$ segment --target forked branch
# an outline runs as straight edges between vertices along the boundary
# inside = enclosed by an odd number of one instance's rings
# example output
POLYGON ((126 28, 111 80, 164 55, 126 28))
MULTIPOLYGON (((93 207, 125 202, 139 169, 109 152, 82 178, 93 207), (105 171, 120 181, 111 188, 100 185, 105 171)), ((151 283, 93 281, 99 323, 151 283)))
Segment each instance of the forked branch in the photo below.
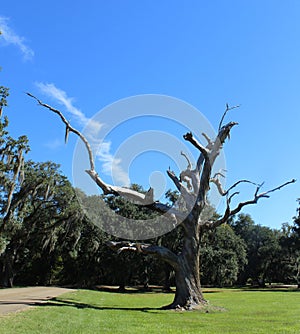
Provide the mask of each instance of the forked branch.
MULTIPOLYGON (((233 193, 232 195, 227 198, 227 207, 223 216, 219 219, 215 221, 210 221, 205 223, 203 227, 210 228, 214 228, 221 225, 221 224, 226 223, 228 219, 242 210, 242 208, 248 205, 256 204, 260 198, 270 198, 269 194, 278 190, 292 183, 294 183, 297 181, 294 179, 291 180, 284 183, 279 186, 265 192, 259 193, 259 191, 262 185, 257 185, 256 191, 255 191, 253 199, 247 201, 241 202, 233 209, 230 208, 231 201, 233 197, 234 196, 238 194, 238 192, 233 193)), ((241 180, 244 181, 246 180, 241 180)))
POLYGON ((240 180, 235 183, 230 187, 226 190, 224 190, 220 181, 220 176, 223 177, 225 176, 221 173, 216 173, 212 179, 210 179, 210 182, 214 183, 216 185, 219 192, 221 196, 226 196, 230 194, 228 193, 238 185, 242 183, 248 183, 257 186, 259 186, 258 191, 261 186, 262 186, 248 180, 240 180))
POLYGON ((223 122, 226 115, 228 111, 235 109, 240 107, 240 105, 238 105, 230 107, 227 102, 226 104, 226 108, 223 114, 219 124, 218 130, 219 132, 222 127, 223 122))

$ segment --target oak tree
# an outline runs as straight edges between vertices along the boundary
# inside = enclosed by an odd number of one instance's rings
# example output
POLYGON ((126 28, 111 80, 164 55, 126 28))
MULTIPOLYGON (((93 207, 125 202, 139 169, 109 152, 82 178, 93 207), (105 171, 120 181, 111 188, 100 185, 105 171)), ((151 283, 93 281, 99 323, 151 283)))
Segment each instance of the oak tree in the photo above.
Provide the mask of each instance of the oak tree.
POLYGON ((189 162, 188 167, 178 175, 168 168, 167 174, 173 182, 180 195, 180 199, 184 204, 184 212, 178 207, 170 206, 153 199, 153 188, 146 193, 124 187, 117 186, 106 183, 96 171, 92 148, 86 137, 81 132, 74 128, 60 111, 43 102, 28 92, 27 94, 34 99, 41 105, 59 116, 66 128, 66 133, 72 132, 82 140, 87 150, 89 161, 89 169, 85 171, 101 189, 105 195, 120 196, 132 201, 153 211, 163 213, 169 220, 181 225, 183 231, 181 252, 177 254, 164 246, 141 242, 123 241, 110 241, 107 245, 119 252, 126 251, 135 251, 143 254, 156 256, 170 265, 175 270, 176 290, 173 302, 165 308, 172 309, 195 309, 207 304, 202 292, 200 281, 200 264, 201 234, 206 230, 213 229, 227 222, 229 218, 241 211, 247 205, 255 204, 262 198, 268 198, 269 194, 295 181, 294 179, 268 191, 261 192, 261 185, 255 185, 255 190, 252 199, 240 203, 232 207, 232 198, 239 193, 234 191, 240 183, 252 183, 247 180, 241 180, 237 182, 227 190, 223 189, 220 179, 222 173, 212 174, 212 169, 221 151, 226 140, 230 135, 232 128, 236 126, 236 122, 223 123, 225 115, 231 109, 228 104, 219 125, 217 134, 215 138, 209 138, 206 134, 202 134, 207 142, 204 146, 193 133, 188 132, 182 137, 198 150, 199 154, 194 169, 189 162), (216 186, 220 194, 226 198, 226 205, 225 212, 218 218, 205 219, 202 214, 208 204, 207 197, 212 183, 216 186))

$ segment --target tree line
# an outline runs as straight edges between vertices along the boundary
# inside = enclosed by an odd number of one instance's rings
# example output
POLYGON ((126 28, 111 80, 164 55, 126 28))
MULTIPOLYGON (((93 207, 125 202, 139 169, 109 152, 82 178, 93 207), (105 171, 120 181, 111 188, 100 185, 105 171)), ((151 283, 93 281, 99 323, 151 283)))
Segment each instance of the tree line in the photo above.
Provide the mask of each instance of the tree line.
MULTIPOLYGON (((30 149, 27 137, 12 138, 7 129, 9 121, 3 114, 3 109, 7 104, 8 88, 0 86, 0 108, 1 112, 0 137, 0 287, 10 287, 17 285, 68 285, 82 287, 92 287, 98 285, 116 285, 123 289, 128 285, 139 285, 146 289, 151 285, 161 285, 167 291, 174 285, 174 274, 171 267, 155 258, 134 252, 114 253, 107 245, 107 241, 113 239, 97 226, 108 224, 114 217, 110 214, 112 210, 125 217, 137 219, 155 218, 155 214, 147 208, 138 208, 121 197, 105 196, 88 196, 78 189, 74 189, 69 181, 61 172, 58 165, 52 162, 34 162, 25 158, 30 149), (98 209, 87 217, 79 202, 83 202, 89 207, 98 209)), ((249 215, 240 214, 233 217, 225 224, 210 230, 204 231, 201 235, 201 269, 202 285, 226 286, 251 284, 263 286, 267 283, 274 282, 300 285, 300 208, 291 224, 285 223, 279 230, 255 224, 249 215)), ((149 241, 159 245, 164 245, 177 254, 181 252, 182 227, 179 226, 169 233, 149 241)), ((171 206, 178 198, 178 191, 167 191, 166 196, 171 206)), ((132 189, 141 192, 145 191, 138 185, 132 185, 132 189)), ((213 208, 209 208, 211 215, 219 216, 213 208)))

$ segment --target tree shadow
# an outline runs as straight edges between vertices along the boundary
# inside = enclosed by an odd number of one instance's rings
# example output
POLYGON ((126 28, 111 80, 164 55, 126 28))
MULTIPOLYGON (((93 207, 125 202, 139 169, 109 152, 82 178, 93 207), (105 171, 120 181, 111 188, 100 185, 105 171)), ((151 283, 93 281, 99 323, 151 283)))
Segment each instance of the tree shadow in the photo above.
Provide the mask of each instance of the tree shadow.
POLYGON ((44 306, 51 307, 72 307, 78 309, 90 309, 102 311, 106 310, 131 311, 135 311, 144 312, 155 311, 153 312, 163 310, 162 306, 157 308, 145 307, 129 307, 107 306, 99 306, 87 303, 78 302, 64 299, 60 298, 54 298, 46 302, 39 302, 29 304, 32 305, 40 307, 46 307, 44 306))
POLYGON ((113 293, 129 294, 146 293, 174 293, 176 292, 172 289, 164 289, 163 287, 159 286, 151 286, 147 287, 139 286, 120 288, 122 287, 111 286, 99 285, 101 286, 96 286, 91 289, 92 290, 113 293))

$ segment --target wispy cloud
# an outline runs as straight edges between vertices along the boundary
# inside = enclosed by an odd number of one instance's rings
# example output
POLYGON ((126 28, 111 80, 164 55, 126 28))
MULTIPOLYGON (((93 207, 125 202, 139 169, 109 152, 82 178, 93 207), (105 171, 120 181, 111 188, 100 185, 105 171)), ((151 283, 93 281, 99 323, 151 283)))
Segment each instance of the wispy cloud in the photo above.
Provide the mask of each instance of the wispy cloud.
POLYGON ((130 180, 128 174, 122 168, 120 164, 121 164, 121 159, 116 158, 110 153, 111 149, 111 143, 109 142, 103 142, 98 152, 97 153, 97 157, 102 163, 103 161, 102 169, 103 173, 107 174, 108 175, 112 175, 113 179, 114 179, 115 183, 128 187, 130 186, 130 180))
POLYGON ((82 125, 86 125, 88 121, 88 118, 77 108, 73 105, 74 98, 70 97, 68 97, 66 92, 58 88, 52 83, 47 83, 37 82, 36 85, 40 90, 42 93, 51 98, 55 100, 66 108, 66 110, 74 116, 75 116, 77 121, 82 125))
POLYGON ((57 87, 52 83, 47 83, 37 82, 36 84, 42 93, 58 102, 61 105, 65 107, 68 112, 72 115, 79 125, 84 126, 88 126, 88 131, 91 135, 96 136, 102 126, 100 123, 90 119, 88 119, 82 111, 74 106, 74 98, 68 97, 67 93, 63 90, 57 87))
POLYGON ((116 183, 123 186, 130 186, 130 181, 128 175, 121 167, 121 159, 117 159, 110 153, 111 149, 111 143, 103 141, 98 135, 100 130, 103 125, 95 120, 87 118, 81 110, 74 106, 74 98, 68 96, 66 92, 56 86, 52 83, 43 83, 39 82, 35 83, 42 93, 58 102, 61 105, 73 116, 75 121, 80 125, 86 127, 84 132, 93 148, 96 157, 102 164, 102 172, 107 175, 111 176, 116 183))
POLYGON ((25 60, 29 60, 33 58, 34 56, 34 52, 30 47, 26 45, 25 40, 25 38, 20 36, 10 28, 8 24, 9 20, 8 18, 0 16, 0 29, 1 33, 0 38, 0 42, 1 40, 7 45, 11 44, 15 46, 22 52, 24 59, 25 60))

